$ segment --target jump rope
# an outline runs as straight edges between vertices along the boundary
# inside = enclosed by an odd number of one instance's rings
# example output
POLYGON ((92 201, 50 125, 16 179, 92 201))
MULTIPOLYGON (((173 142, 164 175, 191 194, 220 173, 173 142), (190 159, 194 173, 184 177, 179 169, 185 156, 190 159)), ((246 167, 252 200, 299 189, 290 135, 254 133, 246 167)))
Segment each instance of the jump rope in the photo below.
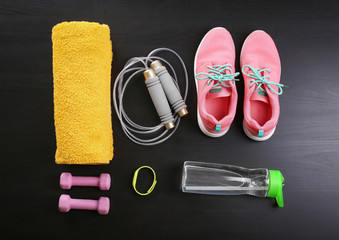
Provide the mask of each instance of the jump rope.
POLYGON ((160 144, 168 139, 174 134, 178 127, 180 122, 180 117, 184 117, 187 113, 185 101, 186 101, 188 90, 188 76, 185 64, 181 58, 174 50, 167 48, 157 48, 149 53, 146 57, 134 57, 128 60, 123 68, 116 78, 113 88, 113 104, 117 115, 120 121, 123 131, 130 140, 137 144, 148 146, 160 144), (123 98, 128 85, 135 77, 143 72, 147 88, 162 123, 155 126, 143 126, 136 123, 128 116, 124 109, 123 98), (174 55, 179 61, 183 69, 185 81, 185 89, 183 98, 181 97, 177 74, 172 65, 165 59, 156 55, 161 52, 168 52, 174 55), (172 76, 168 73, 167 69, 162 63, 169 67, 172 76), (174 115, 169 105, 170 104, 174 112, 174 115), (131 74, 127 77, 125 77, 126 74, 131 74))

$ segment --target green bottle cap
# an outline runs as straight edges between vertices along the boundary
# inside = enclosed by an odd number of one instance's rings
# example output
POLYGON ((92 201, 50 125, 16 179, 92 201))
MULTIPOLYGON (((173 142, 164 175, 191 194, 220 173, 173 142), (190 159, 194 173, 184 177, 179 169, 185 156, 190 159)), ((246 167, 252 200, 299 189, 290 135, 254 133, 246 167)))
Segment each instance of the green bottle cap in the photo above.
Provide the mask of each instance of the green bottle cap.
POLYGON ((276 198, 276 201, 279 207, 284 207, 283 197, 283 193, 282 190, 283 186, 284 178, 280 171, 276 170, 269 170, 269 187, 267 197, 276 198))

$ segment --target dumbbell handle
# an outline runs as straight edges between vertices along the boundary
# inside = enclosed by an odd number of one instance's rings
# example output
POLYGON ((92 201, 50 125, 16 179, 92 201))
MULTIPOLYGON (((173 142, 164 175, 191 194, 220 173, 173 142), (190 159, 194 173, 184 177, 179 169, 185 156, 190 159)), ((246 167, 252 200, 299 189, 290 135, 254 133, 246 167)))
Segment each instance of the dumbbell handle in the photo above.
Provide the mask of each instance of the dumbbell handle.
POLYGON ((80 199, 71 199, 71 209, 78 209, 93 210, 97 210, 98 208, 98 200, 80 199))
POLYGON ((72 185, 75 186, 99 186, 100 180, 99 182, 99 177, 85 177, 77 176, 73 176, 72 179, 72 185))

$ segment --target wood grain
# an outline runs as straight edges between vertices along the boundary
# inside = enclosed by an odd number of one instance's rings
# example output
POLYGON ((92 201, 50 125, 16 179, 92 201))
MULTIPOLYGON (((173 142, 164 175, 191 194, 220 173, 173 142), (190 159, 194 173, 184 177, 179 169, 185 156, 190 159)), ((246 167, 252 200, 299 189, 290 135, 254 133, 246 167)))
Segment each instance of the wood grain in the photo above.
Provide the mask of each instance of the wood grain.
MULTIPOLYGON (((0 6, 0 132, 2 189, 1 194, 2 215, 5 223, 0 234, 2 239, 217 239, 336 239, 338 235, 339 210, 338 206, 339 192, 339 79, 338 75, 339 37, 339 5, 337 1, 317 1, 313 0, 287 1, 246 0, 238 1, 187 1, 153 1, 149 0, 137 1, 92 1, 86 0, 64 1, 19 1, 1 0, 0 6), (178 52, 186 63, 190 78, 189 95, 187 102, 190 115, 181 121, 179 129, 169 141, 154 147, 142 147, 134 144, 125 137, 113 111, 113 122, 115 157, 109 166, 64 166, 54 164, 55 144, 53 109, 53 87, 51 30, 56 23, 70 20, 96 21, 110 25, 114 56, 112 75, 113 80, 130 57, 145 55, 156 47, 169 47, 178 52), (282 64, 282 83, 288 86, 280 98, 281 108, 281 117, 275 134, 268 142, 259 143, 248 140, 242 130, 243 82, 238 82, 239 102, 236 117, 229 132, 223 138, 211 139, 203 135, 198 128, 196 116, 196 92, 193 79, 193 59, 199 43, 206 32, 214 26, 226 27, 231 33, 235 42, 238 60, 242 43, 249 33, 257 29, 263 29, 273 37, 279 50, 282 64), (286 179, 284 191, 285 207, 278 210, 273 200, 244 196, 207 196, 181 193, 180 188, 182 165, 187 160, 227 163, 247 167, 262 167, 281 170, 286 179), (75 198, 96 198, 107 195, 111 200, 111 213, 105 217, 89 211, 73 211, 67 214, 59 213, 57 209, 58 197, 64 192, 75 198), (59 176, 62 171, 71 171, 73 175, 97 175, 102 172, 109 172, 113 178, 112 188, 108 193, 89 188, 75 188, 69 191, 61 190, 58 185, 59 176), (140 197, 134 193, 131 184, 133 172, 141 165, 151 165, 157 173, 158 185, 149 197, 140 197)), ((126 95, 126 109, 140 121, 145 121, 139 114, 144 112, 151 121, 156 120, 153 107, 142 84, 132 83, 130 87, 131 94, 126 95)), ((237 60, 236 67, 239 72, 239 64, 237 60)))

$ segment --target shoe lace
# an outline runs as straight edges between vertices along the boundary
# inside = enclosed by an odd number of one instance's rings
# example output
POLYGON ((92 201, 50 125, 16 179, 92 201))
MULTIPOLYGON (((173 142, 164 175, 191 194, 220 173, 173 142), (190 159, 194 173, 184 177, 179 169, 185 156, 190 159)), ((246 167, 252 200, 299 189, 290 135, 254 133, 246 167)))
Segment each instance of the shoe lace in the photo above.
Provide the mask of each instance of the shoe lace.
POLYGON ((232 67, 229 63, 225 65, 219 65, 207 66, 208 70, 209 69, 208 73, 200 73, 196 74, 196 79, 199 80, 206 80, 208 79, 207 85, 209 85, 212 81, 216 81, 218 82, 212 86, 215 87, 219 85, 221 85, 225 87, 232 87, 229 85, 224 84, 229 81, 232 82, 232 80, 235 85, 235 81, 239 81, 239 79, 235 79, 240 73, 237 72, 235 73, 232 72, 232 67), (228 71, 229 73, 226 72, 228 71))
POLYGON ((267 76, 263 76, 262 73, 264 73, 266 70, 269 74, 270 72, 270 70, 269 69, 265 69, 253 68, 252 66, 248 65, 244 65, 242 69, 242 73, 247 76, 251 78, 251 82, 249 86, 251 87, 252 85, 256 84, 257 86, 256 90, 261 94, 266 94, 266 92, 262 87, 265 85, 273 92, 278 95, 280 95, 284 92, 283 91, 282 87, 288 87, 284 85, 279 83, 271 82, 269 80, 270 76, 266 75, 267 76), (248 74, 243 70, 247 67, 250 70, 253 72, 248 74), (271 85, 277 86, 279 90, 278 91, 275 91, 271 85))

